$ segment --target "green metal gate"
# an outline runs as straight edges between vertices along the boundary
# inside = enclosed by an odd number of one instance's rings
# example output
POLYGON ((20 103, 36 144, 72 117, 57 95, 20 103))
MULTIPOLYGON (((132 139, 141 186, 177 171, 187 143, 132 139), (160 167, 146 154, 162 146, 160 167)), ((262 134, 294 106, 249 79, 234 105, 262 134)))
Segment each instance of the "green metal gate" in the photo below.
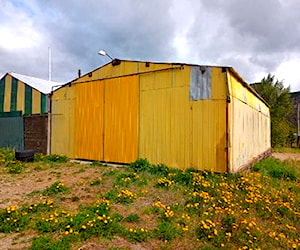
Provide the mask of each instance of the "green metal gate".
POLYGON ((0 147, 11 148, 17 150, 23 150, 24 148, 24 133, 23 120, 22 113, 18 111, 14 111, 16 112, 1 112, 0 115, 0 147))

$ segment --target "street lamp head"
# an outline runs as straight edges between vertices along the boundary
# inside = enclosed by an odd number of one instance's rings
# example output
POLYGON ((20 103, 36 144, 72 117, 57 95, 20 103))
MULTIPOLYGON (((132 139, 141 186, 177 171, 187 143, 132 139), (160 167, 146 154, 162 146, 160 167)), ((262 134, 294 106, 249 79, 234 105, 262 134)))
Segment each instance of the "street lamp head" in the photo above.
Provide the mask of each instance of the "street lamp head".
POLYGON ((102 56, 106 56, 106 52, 103 50, 101 50, 97 53, 102 56))
POLYGON ((107 51, 101 50, 97 53, 102 56, 106 56, 109 57, 113 62, 114 59, 106 52, 107 51))

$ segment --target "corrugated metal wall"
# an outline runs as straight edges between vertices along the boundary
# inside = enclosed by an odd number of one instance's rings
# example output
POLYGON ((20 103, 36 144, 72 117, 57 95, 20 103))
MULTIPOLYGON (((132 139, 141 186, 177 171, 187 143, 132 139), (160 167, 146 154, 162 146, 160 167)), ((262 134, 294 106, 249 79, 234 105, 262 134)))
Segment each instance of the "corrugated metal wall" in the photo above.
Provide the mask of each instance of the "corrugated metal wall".
POLYGON ((60 89, 55 92, 52 97, 52 101, 51 126, 51 153, 63 154, 69 157, 75 158, 75 88, 66 86, 66 87, 60 89))
POLYGON ((75 150, 75 158, 88 159, 103 161, 103 137, 104 115, 104 81, 97 81, 81 84, 76 84, 72 87, 76 89, 75 114, 75 141, 76 145, 75 150))
POLYGON ((138 119, 139 97, 139 91, 138 76, 132 76, 128 77, 124 77, 105 80, 104 117, 104 161, 113 162, 130 163, 138 158, 138 119))
POLYGON ((24 148, 24 144, 23 123, 23 117, 22 117, 20 112, 12 112, 10 113, 1 113, 0 118, 0 147, 11 148, 17 150, 23 150, 24 148))
POLYGON ((190 101, 189 90, 190 92, 190 66, 184 66, 184 68, 158 72, 151 74, 145 74, 140 76, 140 84, 141 88, 140 97, 140 129, 139 156, 143 158, 147 158, 154 163, 164 163, 170 166, 184 169, 190 167, 195 167, 199 169, 209 169, 215 171, 222 172, 226 171, 226 97, 225 78, 226 74, 222 72, 222 68, 212 68, 212 98, 204 100, 190 101))
POLYGON ((270 119, 269 108, 251 92, 243 86, 239 80, 230 73, 228 73, 228 81, 231 95, 230 112, 230 143, 231 147, 230 162, 230 168, 231 172, 236 172, 239 167, 250 162, 255 157, 271 148, 270 139, 271 132, 270 131, 270 119))
POLYGON ((75 158, 98 160, 112 162, 130 163, 138 158, 138 113, 139 93, 138 76, 129 76, 85 83, 81 84, 75 84, 76 93, 75 110, 75 158))
POLYGON ((192 136, 191 131, 191 116, 192 118, 191 106, 189 102, 189 93, 188 80, 189 78, 188 69, 183 70, 176 70, 164 71, 151 74, 145 74, 140 76, 140 121, 139 158, 146 158, 153 163, 163 163, 173 167, 182 168, 190 166, 191 160, 191 140, 192 136))
POLYGON ((0 84, 0 112, 22 111, 22 113, 27 115, 45 113, 46 111, 46 95, 41 93, 8 74, 6 74, 4 78, 1 79, 0 84))
POLYGON ((270 145, 270 124, 268 107, 240 83, 237 77, 227 72, 226 68, 216 67, 204 67, 184 65, 160 64, 122 61, 120 65, 113 66, 109 64, 78 79, 66 86, 54 92, 52 100, 52 153, 66 154, 70 157, 115 162, 129 163, 137 158, 145 158, 154 163, 164 163, 169 166, 183 169, 194 166, 198 169, 208 169, 219 172, 233 171, 250 159, 266 150, 270 145), (205 82, 205 95, 202 95, 203 87, 198 85, 205 82), (191 82, 196 80, 193 84, 194 91, 190 88, 191 82), (226 102, 229 94, 231 98, 231 103, 226 102), (189 95, 196 90, 193 98, 189 95))

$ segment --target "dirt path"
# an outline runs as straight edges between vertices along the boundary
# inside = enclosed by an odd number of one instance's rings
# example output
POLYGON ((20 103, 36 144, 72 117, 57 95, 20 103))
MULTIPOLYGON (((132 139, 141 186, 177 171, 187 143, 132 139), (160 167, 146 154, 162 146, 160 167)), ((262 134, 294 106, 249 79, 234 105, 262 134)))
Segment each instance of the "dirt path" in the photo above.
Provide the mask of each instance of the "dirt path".
POLYGON ((300 153, 272 153, 272 156, 275 158, 282 160, 286 160, 288 159, 300 161, 300 153))

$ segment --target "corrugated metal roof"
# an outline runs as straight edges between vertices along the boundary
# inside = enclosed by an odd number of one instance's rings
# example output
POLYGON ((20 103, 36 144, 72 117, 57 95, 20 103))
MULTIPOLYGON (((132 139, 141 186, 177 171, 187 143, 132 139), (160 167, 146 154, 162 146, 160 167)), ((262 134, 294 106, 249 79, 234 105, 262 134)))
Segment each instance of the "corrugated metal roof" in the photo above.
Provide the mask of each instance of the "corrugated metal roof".
POLYGON ((251 92, 265 104, 268 106, 266 107, 270 107, 268 103, 257 93, 255 89, 250 86, 250 84, 246 83, 241 76, 237 73, 233 67, 228 67, 228 68, 233 75, 242 83, 244 87, 245 87, 251 92))
POLYGON ((46 80, 34 77, 23 75, 12 72, 8 73, 15 78, 21 81, 26 84, 42 93, 47 94, 52 93, 50 92, 62 85, 64 84, 62 83, 51 81, 46 80))

